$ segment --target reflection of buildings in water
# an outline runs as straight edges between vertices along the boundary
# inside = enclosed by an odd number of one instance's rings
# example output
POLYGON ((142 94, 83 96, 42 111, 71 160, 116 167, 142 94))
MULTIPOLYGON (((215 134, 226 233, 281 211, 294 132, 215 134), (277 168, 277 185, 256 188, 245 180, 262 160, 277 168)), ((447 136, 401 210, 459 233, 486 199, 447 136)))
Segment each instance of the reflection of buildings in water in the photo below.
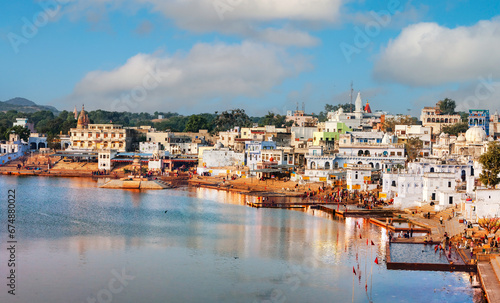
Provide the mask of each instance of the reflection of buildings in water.
POLYGON ((141 191, 138 189, 127 189, 127 194, 128 192, 131 198, 132 204, 135 208, 137 208, 140 206, 141 202, 141 191))

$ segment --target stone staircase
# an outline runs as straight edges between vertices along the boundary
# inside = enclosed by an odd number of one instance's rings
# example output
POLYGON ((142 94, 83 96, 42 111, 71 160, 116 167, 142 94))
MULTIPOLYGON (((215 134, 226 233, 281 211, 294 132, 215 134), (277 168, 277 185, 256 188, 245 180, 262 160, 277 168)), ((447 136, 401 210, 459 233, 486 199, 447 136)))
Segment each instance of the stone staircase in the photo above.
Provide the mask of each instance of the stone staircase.
POLYGON ((495 302, 500 302, 500 256, 490 257, 489 263, 488 261, 480 261, 477 266, 479 275, 481 281, 482 287, 485 292, 487 301, 491 303, 495 302))
POLYGON ((490 259, 490 261, 491 266, 492 266, 496 276, 500 284, 500 256, 497 256, 490 259))

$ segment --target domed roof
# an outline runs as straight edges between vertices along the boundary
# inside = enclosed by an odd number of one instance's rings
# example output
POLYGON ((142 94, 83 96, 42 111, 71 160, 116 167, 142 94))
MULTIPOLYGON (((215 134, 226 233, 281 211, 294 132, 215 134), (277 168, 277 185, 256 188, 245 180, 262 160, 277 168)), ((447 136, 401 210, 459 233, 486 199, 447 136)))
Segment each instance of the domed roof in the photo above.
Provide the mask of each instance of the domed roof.
POLYGON ((476 125, 477 126, 472 127, 468 129, 465 135, 466 141, 469 143, 480 143, 486 140, 487 136, 485 131, 480 127, 476 125))
POLYGON ((466 139, 463 133, 461 133, 457 139, 457 142, 465 142, 466 140, 466 139))
POLYGON ((341 106, 338 110, 338 113, 341 114, 345 111, 343 109, 341 106))
POLYGON ((442 132, 439 137, 442 138, 447 138, 450 136, 446 133, 442 132))

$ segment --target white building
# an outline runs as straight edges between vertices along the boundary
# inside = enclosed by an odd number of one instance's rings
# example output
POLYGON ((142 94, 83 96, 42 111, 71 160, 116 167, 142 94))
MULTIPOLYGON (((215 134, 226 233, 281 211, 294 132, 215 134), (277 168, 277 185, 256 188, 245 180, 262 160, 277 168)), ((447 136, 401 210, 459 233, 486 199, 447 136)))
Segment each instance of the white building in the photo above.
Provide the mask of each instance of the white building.
POLYGON ((370 190, 376 188, 377 184, 372 184, 371 179, 371 172, 372 168, 368 165, 351 164, 347 166, 346 175, 346 179, 347 189, 351 191, 356 190, 370 190))
POLYGON ((354 129, 363 129, 367 128, 370 129, 381 121, 381 116, 385 113, 381 112, 376 112, 372 113, 370 106, 369 107, 368 102, 363 109, 363 106, 360 93, 358 92, 357 96, 355 101, 354 112, 344 112, 344 108, 341 108, 335 112, 328 112, 328 120, 334 122, 341 122, 346 124, 349 128, 354 129))
POLYGON ((420 155, 425 157, 431 155, 431 149, 432 147, 431 142, 431 138, 432 130, 430 127, 426 127, 419 125, 395 125, 395 134, 398 139, 398 143, 405 143, 411 138, 419 138, 422 142, 422 148, 419 153, 420 155))
POLYGON ((367 164, 376 169, 380 169, 384 170, 391 169, 398 166, 404 166, 406 159, 404 145, 395 143, 396 139, 394 136, 380 132, 349 132, 340 136, 339 145, 339 151, 336 156, 335 167, 344 167, 348 164, 367 164))
POLYGON ((26 128, 30 130, 31 133, 35 133, 34 124, 28 122, 28 118, 16 118, 16 122, 13 123, 13 126, 21 126, 26 128))
POLYGON ((139 145, 139 149, 140 153, 158 153, 160 150, 160 143, 158 142, 140 142, 139 145))
POLYGON ((473 193, 468 195, 463 201, 464 202, 462 210, 462 214, 466 220, 470 221, 475 222, 482 218, 487 218, 500 217, 500 190, 492 189, 478 189, 473 193))
POLYGON ((460 202, 460 195, 466 192, 472 192, 474 185, 474 169, 471 164, 461 164, 454 161, 444 162, 440 160, 420 159, 427 162, 413 162, 408 164, 407 170, 400 171, 384 172, 382 176, 383 181, 382 196, 386 199, 394 199, 394 206, 403 209, 409 207, 419 205, 423 202, 428 203, 433 202, 436 206, 437 210, 448 207, 450 200, 455 204, 460 202))
POLYGON ((99 151, 98 156, 98 168, 99 170, 103 170, 110 171, 113 167, 112 161, 111 160, 116 156, 117 152, 116 150, 110 150, 112 149, 108 150, 103 150, 99 151))
POLYGON ((20 139, 19 135, 15 134, 9 134, 9 141, 3 141, 0 145, 0 164, 5 164, 10 161, 14 160, 24 155, 28 150, 28 145, 20 139))
POLYGON ((203 153, 203 166, 207 168, 221 167, 232 166, 244 166, 245 157, 245 153, 237 153, 227 148, 218 148, 220 149, 204 150, 203 153))

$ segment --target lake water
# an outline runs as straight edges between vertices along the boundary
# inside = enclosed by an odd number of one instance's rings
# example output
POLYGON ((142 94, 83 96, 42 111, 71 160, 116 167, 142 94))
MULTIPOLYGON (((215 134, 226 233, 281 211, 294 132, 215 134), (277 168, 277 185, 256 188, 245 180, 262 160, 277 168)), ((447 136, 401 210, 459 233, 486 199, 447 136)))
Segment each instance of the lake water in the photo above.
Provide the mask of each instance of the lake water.
POLYGON ((244 206, 245 196, 201 188, 152 191, 97 189, 97 183, 91 179, 75 178, 14 177, 0 176, 1 194, 1 218, 0 291, 0 302, 287 302, 481 302, 481 291, 471 288, 468 273, 458 273, 410 271, 388 271, 384 264, 387 241, 386 231, 361 219, 348 218, 340 221, 318 210, 255 209, 244 206), (16 189, 16 297, 7 293, 7 238, 7 189, 16 189))

